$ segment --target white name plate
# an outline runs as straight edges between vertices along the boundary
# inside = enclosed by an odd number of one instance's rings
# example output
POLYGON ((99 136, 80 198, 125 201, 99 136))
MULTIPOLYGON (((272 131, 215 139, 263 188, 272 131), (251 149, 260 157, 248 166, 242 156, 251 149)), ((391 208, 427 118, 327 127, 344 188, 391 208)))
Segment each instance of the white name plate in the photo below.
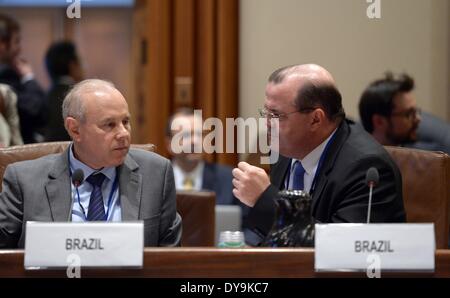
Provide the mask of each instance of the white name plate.
POLYGON ((382 271, 434 271, 435 265, 435 244, 434 223, 424 224, 315 224, 315 271, 366 271, 372 269, 382 271))
POLYGON ((131 222, 127 223, 119 222, 68 223, 42 222, 27 222, 26 228, 25 249, 25 257, 24 264, 26 269, 34 269, 75 266, 82 267, 142 267, 143 264, 144 230, 142 222, 131 222))

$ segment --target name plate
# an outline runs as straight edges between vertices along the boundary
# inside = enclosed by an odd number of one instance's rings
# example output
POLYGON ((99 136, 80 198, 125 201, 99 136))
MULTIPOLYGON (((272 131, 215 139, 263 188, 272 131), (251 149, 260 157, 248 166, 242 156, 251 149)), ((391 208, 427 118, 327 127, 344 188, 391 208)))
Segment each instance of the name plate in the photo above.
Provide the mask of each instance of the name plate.
POLYGON ((42 222, 26 222, 25 257, 24 264, 26 269, 37 269, 74 266, 81 267, 142 267, 143 263, 144 231, 143 222, 131 222, 127 223, 119 222, 68 223, 42 222))
POLYGON ((389 271, 434 271, 435 265, 435 244, 434 223, 427 224, 315 224, 315 271, 366 271, 370 270, 389 271))

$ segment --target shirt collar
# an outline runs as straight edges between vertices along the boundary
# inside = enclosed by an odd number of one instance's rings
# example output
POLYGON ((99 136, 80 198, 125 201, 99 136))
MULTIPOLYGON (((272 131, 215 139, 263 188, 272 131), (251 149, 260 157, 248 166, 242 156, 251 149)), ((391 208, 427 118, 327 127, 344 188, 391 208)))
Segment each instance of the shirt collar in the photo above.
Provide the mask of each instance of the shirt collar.
POLYGON ((196 167, 191 171, 190 172, 186 172, 175 162, 177 161, 173 161, 173 167, 180 171, 182 173, 183 177, 189 177, 194 179, 194 180, 202 175, 204 167, 204 161, 200 161, 196 167))
POLYGON ((84 175, 84 178, 83 183, 92 173, 96 172, 100 172, 104 174, 110 181, 114 181, 114 180, 116 176, 116 168, 114 167, 103 167, 100 171, 93 169, 82 162, 75 157, 73 153, 73 144, 72 142, 69 148, 69 161, 70 167, 72 174, 76 169, 80 169, 82 170, 84 175))
MULTIPOLYGON (((330 136, 326 139, 319 145, 309 153, 301 160, 299 160, 301 163, 307 174, 310 175, 315 172, 322 154, 324 151, 327 144, 335 133, 337 129, 336 129, 329 135, 330 136)), ((294 162, 298 160, 296 159, 292 159, 291 169, 292 167, 293 169, 294 162)))

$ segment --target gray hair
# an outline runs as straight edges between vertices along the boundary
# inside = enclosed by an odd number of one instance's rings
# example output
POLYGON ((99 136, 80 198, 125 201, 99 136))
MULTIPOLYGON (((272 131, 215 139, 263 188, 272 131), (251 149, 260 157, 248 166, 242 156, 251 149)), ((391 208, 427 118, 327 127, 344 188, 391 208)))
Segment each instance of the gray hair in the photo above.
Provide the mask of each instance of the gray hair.
POLYGON ((62 106, 62 115, 64 120, 68 117, 72 117, 82 122, 86 121, 85 120, 85 109, 82 101, 83 95, 97 91, 102 90, 117 90, 114 85, 114 84, 108 81, 97 79, 88 79, 80 82, 75 85, 65 97, 62 106))

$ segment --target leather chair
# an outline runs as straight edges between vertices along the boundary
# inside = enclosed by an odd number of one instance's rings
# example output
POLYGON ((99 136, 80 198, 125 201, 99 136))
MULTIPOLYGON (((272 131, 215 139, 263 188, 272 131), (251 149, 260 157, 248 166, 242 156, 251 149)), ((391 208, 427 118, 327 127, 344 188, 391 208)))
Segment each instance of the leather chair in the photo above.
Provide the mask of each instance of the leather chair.
MULTIPOLYGON (((0 148, 0 178, 2 182, 3 176, 7 166, 11 163, 17 162, 19 161, 36 159, 43 156, 51 154, 61 153, 69 146, 70 142, 50 142, 46 143, 40 143, 24 145, 0 148)), ((155 146, 152 144, 144 144, 134 145, 133 143, 132 147, 154 152, 155 146)), ((0 188, 1 191, 1 185, 0 188)))
POLYGON ((207 191, 177 191, 177 209, 183 220, 183 228, 181 244, 183 246, 214 246, 215 224, 215 193, 207 191))
POLYGON ((448 248, 450 203, 450 157, 444 153, 397 147, 393 147, 385 146, 386 149, 398 166, 402 174, 403 190, 403 196, 408 222, 433 222, 435 226, 436 242, 436 247, 441 249, 448 248))
MULTIPOLYGON (((177 194, 177 210, 182 218, 182 227, 183 231, 181 240, 182 246, 214 246, 215 212, 214 214, 215 197, 214 193, 208 193, 187 193, 177 194)), ((26 160, 32 160, 49 154, 60 153, 69 146, 70 142, 50 142, 48 143, 42 143, 9 147, 5 148, 0 148, 0 179, 2 180, 7 166, 11 163, 26 160)), ((132 147, 154 152, 155 146, 151 144, 133 144, 132 147)))

